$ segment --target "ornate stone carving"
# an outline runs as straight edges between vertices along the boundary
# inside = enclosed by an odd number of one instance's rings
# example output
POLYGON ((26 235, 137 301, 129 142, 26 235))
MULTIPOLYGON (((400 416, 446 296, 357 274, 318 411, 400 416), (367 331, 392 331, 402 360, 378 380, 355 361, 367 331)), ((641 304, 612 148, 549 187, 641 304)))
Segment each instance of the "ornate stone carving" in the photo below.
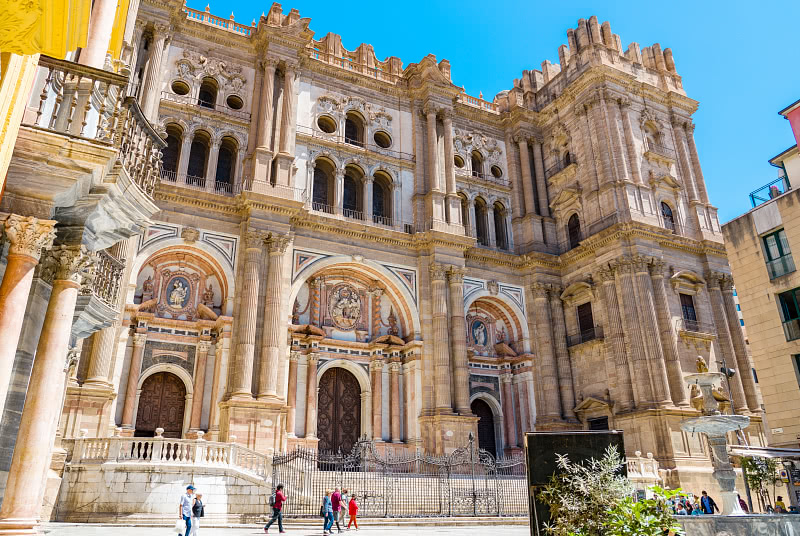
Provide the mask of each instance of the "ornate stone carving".
POLYGON ((467 155, 475 150, 481 153, 484 157, 487 163, 499 165, 502 169, 506 167, 503 165, 503 151, 500 146, 498 141, 483 134, 472 132, 462 129, 455 129, 454 142, 455 151, 463 155, 467 155))
POLYGON ((487 282, 487 289, 491 295, 496 296, 498 295, 499 291, 499 283, 495 280, 491 280, 487 282))
POLYGON ((463 279, 465 271, 463 268, 455 266, 451 266, 448 268, 447 275, 448 281, 452 284, 459 284, 463 283, 463 279))
POLYGON ((293 237, 291 234, 285 235, 272 234, 265 242, 270 255, 283 255, 286 251, 287 248, 292 241, 293 237))
POLYGON ((96 258, 83 245, 77 246, 68 246, 63 245, 53 247, 48 253, 44 260, 45 269, 53 281, 69 281, 80 285, 84 280, 92 277, 92 270, 96 262, 96 258))
POLYGON ((200 353, 204 352, 208 352, 211 346, 211 341, 205 340, 200 340, 197 344, 197 352, 200 353))
POLYGON ((356 290, 348 284, 344 283, 336 286, 331 292, 329 298, 329 311, 331 319, 336 327, 343 330, 353 330, 361 317, 362 304, 361 298, 356 290))
POLYGON ((246 232, 245 236, 243 241, 247 250, 256 249, 261 250, 264 244, 265 236, 263 232, 259 231, 255 231, 251 230, 246 232))
POLYGON ((446 268, 444 265, 437 263, 431 263, 430 268, 429 266, 431 281, 439 280, 444 280, 446 275, 446 268))
POLYGON ((32 217, 27 217, 11 214, 5 221, 5 235, 10 243, 9 254, 15 254, 26 255, 39 260, 41 254, 41 250, 50 248, 56 235, 55 226, 57 220, 43 220, 32 217))
POLYGON ((551 285, 544 283, 539 282, 531 283, 531 291, 533 295, 534 299, 547 299, 548 295, 551 290, 551 285))
POLYGON ((207 77, 212 77, 218 81, 222 89, 231 92, 240 92, 246 83, 242 66, 230 63, 227 59, 217 59, 193 50, 184 49, 183 58, 177 61, 178 74, 183 78, 194 78, 198 80, 207 77))
POLYGON ((597 277, 602 283, 609 282, 613 282, 615 279, 615 270, 614 265, 610 264, 608 266, 601 268, 597 271, 597 277))
POLYGON ((199 232, 196 228, 190 227, 184 227, 181 233, 181 237, 188 243, 191 244, 195 243, 198 239, 200 235, 199 236, 199 232))

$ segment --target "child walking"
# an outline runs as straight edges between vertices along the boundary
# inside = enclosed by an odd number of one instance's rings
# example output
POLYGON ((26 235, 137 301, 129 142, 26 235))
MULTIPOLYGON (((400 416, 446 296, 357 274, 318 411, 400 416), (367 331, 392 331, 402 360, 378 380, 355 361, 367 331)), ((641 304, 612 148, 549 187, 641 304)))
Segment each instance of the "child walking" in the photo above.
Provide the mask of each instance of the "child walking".
POLYGON ((357 518, 358 506, 356 501, 357 497, 353 494, 350 498, 348 507, 349 521, 347 527, 348 531, 350 529, 350 525, 354 523, 356 530, 358 530, 357 518))

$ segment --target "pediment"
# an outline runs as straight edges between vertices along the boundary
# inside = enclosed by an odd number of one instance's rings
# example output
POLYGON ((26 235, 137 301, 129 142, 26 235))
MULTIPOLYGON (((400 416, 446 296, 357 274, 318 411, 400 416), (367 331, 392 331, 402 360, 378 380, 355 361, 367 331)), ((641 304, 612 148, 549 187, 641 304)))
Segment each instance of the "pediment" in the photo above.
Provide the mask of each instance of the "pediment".
POLYGON ((668 174, 657 176, 651 176, 650 183, 652 188, 656 188, 662 186, 668 189, 675 190, 679 190, 682 188, 680 183, 678 182, 676 178, 668 174))
POLYGON ((599 409, 611 411, 611 404, 604 400, 593 397, 587 397, 578 404, 574 409, 575 413, 583 412, 596 409, 599 409))
POLYGON ((572 186, 561 190, 551 203, 550 206, 553 210, 558 210, 561 208, 569 206, 571 203, 576 202, 580 205, 580 199, 581 191, 580 187, 572 186))
POLYGON ((590 298, 594 298, 594 287, 591 283, 584 281, 580 281, 571 284, 563 291, 560 297, 561 300, 568 303, 578 300, 586 296, 590 298))
POLYGON ((674 274, 670 279, 670 284, 676 292, 695 294, 700 291, 706 282, 700 275, 690 270, 681 270, 674 274))
POLYGON ((453 98, 462 90, 453 84, 449 77, 444 74, 437 63, 436 58, 433 54, 429 54, 418 63, 413 63, 407 66, 403 73, 403 77, 409 81, 409 85, 418 87, 432 84, 444 88, 452 90, 453 98))

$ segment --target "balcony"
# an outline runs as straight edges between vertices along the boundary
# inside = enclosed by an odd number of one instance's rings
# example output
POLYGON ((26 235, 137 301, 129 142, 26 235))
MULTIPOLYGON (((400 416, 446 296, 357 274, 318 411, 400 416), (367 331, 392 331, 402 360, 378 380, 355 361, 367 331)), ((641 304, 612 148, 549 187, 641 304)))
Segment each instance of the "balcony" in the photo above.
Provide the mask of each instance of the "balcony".
POLYGON ((345 149, 360 153, 367 152, 375 153, 400 160, 414 162, 415 158, 414 154, 404 152, 382 147, 371 141, 364 142, 346 137, 341 133, 341 130, 330 133, 323 132, 318 129, 302 125, 298 125, 296 129, 298 137, 304 137, 319 140, 325 140, 345 149))
POLYGON ((785 336, 787 341, 792 341, 800 339, 800 319, 793 319, 782 323, 785 336))
POLYGON ((205 191, 219 195, 232 196, 238 195, 242 190, 241 184, 233 184, 228 182, 212 181, 205 178, 186 174, 180 174, 174 171, 161 170, 161 184, 171 184, 199 191, 205 191))
POLYGON ((645 138, 644 148, 645 150, 645 157, 663 161, 667 164, 676 162, 676 155, 675 150, 659 144, 645 138))
POLYGON ((548 181, 566 170, 570 169, 574 169, 574 167, 578 165, 574 158, 568 158, 570 159, 559 160, 554 164, 545 170, 545 177, 548 181))
POLYGON ((604 338, 602 326, 595 326, 592 328, 579 331, 567 336, 567 346, 570 347, 574 346, 595 340, 601 340, 604 338))
POLYGON ((162 91, 161 95, 161 99, 167 101, 193 107, 199 111, 206 110, 213 111, 245 121, 249 121, 251 116, 250 113, 234 109, 226 105, 201 101, 196 98, 189 95, 179 95, 169 91, 162 91))
POLYGON ((159 177, 162 150, 166 145, 143 115, 136 100, 126 96, 127 78, 123 75, 41 55, 29 105, 25 111, 7 176, 6 189, 17 206, 25 206, 26 199, 53 215, 61 225, 83 233, 82 242, 92 250, 104 249, 143 230, 159 208, 153 202, 152 195, 159 177))
POLYGON ((777 179, 748 194, 753 208, 782 195, 792 189, 791 185, 787 177, 782 176, 777 179))
POLYGON ((507 188, 510 187, 510 181, 504 176, 497 177, 491 173, 487 174, 479 171, 473 170, 468 173, 466 169, 456 168, 456 173, 460 178, 469 180, 478 181, 507 188))
POLYGON ((716 330, 713 324, 701 322, 684 318, 678 320, 678 330, 696 333, 701 333, 714 334, 716 330))
POLYGON ((796 269, 791 253, 770 261, 766 261, 766 265, 771 279, 774 279, 795 271, 796 269))
POLYGON ((73 318, 72 335, 77 338, 83 338, 98 330, 111 326, 117 318, 126 260, 117 258, 107 250, 100 250, 93 253, 95 260, 94 268, 90 276, 84 279, 77 300, 73 318))

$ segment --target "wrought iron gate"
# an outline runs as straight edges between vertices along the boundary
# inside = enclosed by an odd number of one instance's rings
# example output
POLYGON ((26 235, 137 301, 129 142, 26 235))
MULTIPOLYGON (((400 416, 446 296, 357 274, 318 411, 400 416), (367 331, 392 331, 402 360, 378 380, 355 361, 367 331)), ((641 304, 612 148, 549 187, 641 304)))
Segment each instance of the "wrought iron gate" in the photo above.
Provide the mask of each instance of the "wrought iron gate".
POLYGON ((357 498, 360 517, 512 516, 528 515, 528 503, 524 458, 520 456, 496 458, 486 451, 478 449, 473 438, 467 446, 459 449, 447 456, 431 456, 419 453, 397 456, 379 453, 372 441, 359 441, 349 453, 319 453, 313 450, 299 449, 273 457, 273 485, 283 483, 288 500, 283 509, 284 515, 292 517, 318 517, 325 490, 344 489, 357 498))

